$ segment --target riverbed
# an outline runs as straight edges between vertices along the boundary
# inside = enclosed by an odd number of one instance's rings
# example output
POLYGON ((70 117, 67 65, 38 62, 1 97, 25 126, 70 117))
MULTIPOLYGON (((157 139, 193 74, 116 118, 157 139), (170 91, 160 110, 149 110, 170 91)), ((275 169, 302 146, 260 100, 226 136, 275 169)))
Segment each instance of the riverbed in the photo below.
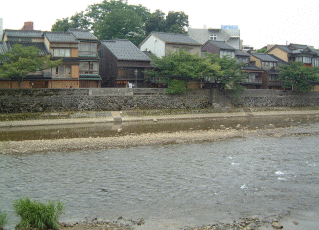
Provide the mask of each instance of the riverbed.
POLYGON ((45 138, 33 140, 2 141, 0 160, 0 197, 1 209, 8 212, 10 220, 11 227, 16 219, 12 210, 12 201, 20 197, 29 197, 40 201, 53 200, 60 200, 66 205, 66 213, 61 217, 61 221, 69 222, 90 219, 116 220, 120 217, 125 220, 145 219, 145 224, 133 227, 137 229, 178 229, 212 224, 218 222, 231 223, 245 217, 257 216, 264 220, 279 218, 291 229, 318 229, 319 191, 318 149, 319 141, 319 124, 315 116, 293 116, 295 117, 261 118, 234 120, 217 120, 174 123, 184 128, 176 129, 169 129, 175 124, 169 123, 163 133, 164 123, 159 132, 154 127, 159 124, 144 124, 150 128, 140 128, 145 131, 125 131, 125 126, 116 126, 108 136, 102 136, 101 132, 96 136, 82 136, 78 138, 45 138), (291 223, 295 220, 299 225, 291 223))

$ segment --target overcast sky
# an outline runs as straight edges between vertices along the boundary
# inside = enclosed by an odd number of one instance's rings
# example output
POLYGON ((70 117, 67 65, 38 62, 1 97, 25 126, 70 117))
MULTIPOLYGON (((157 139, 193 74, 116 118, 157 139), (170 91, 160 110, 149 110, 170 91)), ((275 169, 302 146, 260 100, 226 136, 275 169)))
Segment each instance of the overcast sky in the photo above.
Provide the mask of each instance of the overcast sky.
MULTIPOLYGON (((189 23, 192 28, 200 28, 207 27, 220 28, 221 25, 238 25, 241 33, 241 38, 245 45, 250 45, 258 49, 268 44, 277 44, 296 43, 309 45, 319 49, 319 1, 309 0, 298 1, 299 3, 294 3, 297 1, 275 0, 260 1, 252 0, 232 0, 224 1, 202 0, 193 1, 177 0, 162 0, 158 1, 146 0, 128 0, 128 3, 134 5, 141 4, 153 12, 158 8, 167 14, 170 11, 184 11, 189 17, 189 23)), ((78 12, 85 10, 87 6, 96 3, 102 2, 102 0, 80 0, 76 1, 66 0, 55 0, 51 1, 39 0, 12 0, 10 1, 2 1, 0 5, 0 18, 3 18, 3 25, 4 29, 21 29, 25 21, 34 21, 34 30, 50 30, 52 25, 58 19, 71 16, 78 12)))

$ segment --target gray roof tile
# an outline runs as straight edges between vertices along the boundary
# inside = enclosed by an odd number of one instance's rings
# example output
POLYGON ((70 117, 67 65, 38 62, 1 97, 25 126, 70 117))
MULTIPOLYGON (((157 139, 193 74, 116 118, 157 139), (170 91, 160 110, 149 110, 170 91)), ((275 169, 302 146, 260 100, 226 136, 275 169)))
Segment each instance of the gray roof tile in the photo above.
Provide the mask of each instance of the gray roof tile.
POLYGON ((254 56, 259 59, 266 62, 278 62, 278 59, 274 58, 273 55, 262 53, 256 53, 251 55, 254 56))
POLYGON ((44 31, 32 30, 4 30, 5 35, 9 37, 15 37, 32 38, 42 38, 43 36, 44 31))
POLYGON ((69 32, 72 33, 75 38, 79 40, 87 40, 98 41, 98 38, 93 35, 89 30, 73 29, 69 29, 69 32))
POLYGON ((150 34, 152 34, 165 42, 170 43, 188 44, 191 45, 200 45, 202 44, 193 39, 189 36, 185 34, 168 33, 158 32, 153 32, 150 34))
POLYGON ((26 47, 32 46, 38 48, 40 51, 39 55, 44 56, 49 55, 50 53, 47 49, 43 42, 21 42, 11 41, 7 41, 6 44, 9 50, 11 50, 14 45, 19 44, 20 44, 26 47))
POLYGON ((103 40, 105 41, 101 41, 101 44, 105 46, 108 49, 115 55, 118 60, 126 60, 145 61, 150 61, 150 58, 137 48, 131 41, 127 40, 103 40))
POLYGON ((78 42, 70 32, 45 32, 44 34, 50 42, 54 42, 71 43, 78 43, 78 42))
POLYGON ((208 42, 220 48, 220 49, 227 50, 231 50, 235 51, 236 49, 223 41, 219 41, 209 40, 208 42))

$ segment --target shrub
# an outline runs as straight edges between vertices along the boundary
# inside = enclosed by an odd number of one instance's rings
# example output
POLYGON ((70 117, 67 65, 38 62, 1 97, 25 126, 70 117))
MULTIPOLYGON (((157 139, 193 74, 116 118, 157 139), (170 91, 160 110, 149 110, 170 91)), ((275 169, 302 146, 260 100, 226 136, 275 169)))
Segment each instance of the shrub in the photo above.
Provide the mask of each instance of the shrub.
POLYGON ((7 222, 7 214, 5 212, 1 212, 0 210, 0 230, 4 230, 3 229, 7 222))
POLYGON ((16 213, 21 217, 21 221, 16 227, 16 229, 25 229, 36 228, 40 230, 47 229, 59 230, 58 220, 59 216, 63 213, 64 207, 59 201, 57 203, 49 201, 47 205, 40 202, 32 201, 29 198, 21 199, 15 201, 13 205, 16 213))
POLYGON ((187 89, 186 87, 186 83, 184 81, 180 81, 180 80, 175 79, 170 82, 169 81, 168 90, 167 88, 166 93, 171 94, 180 94, 185 93, 187 89))

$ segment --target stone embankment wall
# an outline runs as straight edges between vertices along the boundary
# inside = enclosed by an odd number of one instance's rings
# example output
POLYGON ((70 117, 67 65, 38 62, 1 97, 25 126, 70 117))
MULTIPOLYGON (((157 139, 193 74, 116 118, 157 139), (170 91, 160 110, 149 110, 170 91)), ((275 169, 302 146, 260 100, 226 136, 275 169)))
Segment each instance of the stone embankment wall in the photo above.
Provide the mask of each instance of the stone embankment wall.
POLYGON ((123 110, 146 109, 171 109, 184 108, 199 109, 211 106, 210 90, 201 90, 191 91, 186 94, 173 96, 165 94, 165 89, 129 89, 107 88, 100 89, 20 89, 0 90, 0 113, 36 112, 49 111, 49 112, 58 111, 86 111, 90 110, 99 111, 114 111, 123 110))
POLYGON ((235 94, 225 92, 225 95, 232 103, 235 106, 250 107, 286 107, 309 106, 319 106, 319 92, 313 92, 305 93, 289 91, 281 90, 254 89, 250 90, 247 90, 238 96, 233 95, 235 94))
POLYGON ((287 107, 300 106, 319 106, 319 92, 313 92, 305 94, 288 91, 270 90, 247 90, 238 96, 236 96, 229 92, 223 93, 215 89, 211 91, 209 89, 193 90, 181 95, 169 95, 165 94, 165 89, 129 89, 107 88, 99 89, 0 89, 0 113, 36 112, 49 111, 47 112, 66 111, 87 111, 91 110, 98 111, 112 111, 142 109, 198 109, 210 107, 230 107, 235 106, 254 107, 289 106, 287 107))

